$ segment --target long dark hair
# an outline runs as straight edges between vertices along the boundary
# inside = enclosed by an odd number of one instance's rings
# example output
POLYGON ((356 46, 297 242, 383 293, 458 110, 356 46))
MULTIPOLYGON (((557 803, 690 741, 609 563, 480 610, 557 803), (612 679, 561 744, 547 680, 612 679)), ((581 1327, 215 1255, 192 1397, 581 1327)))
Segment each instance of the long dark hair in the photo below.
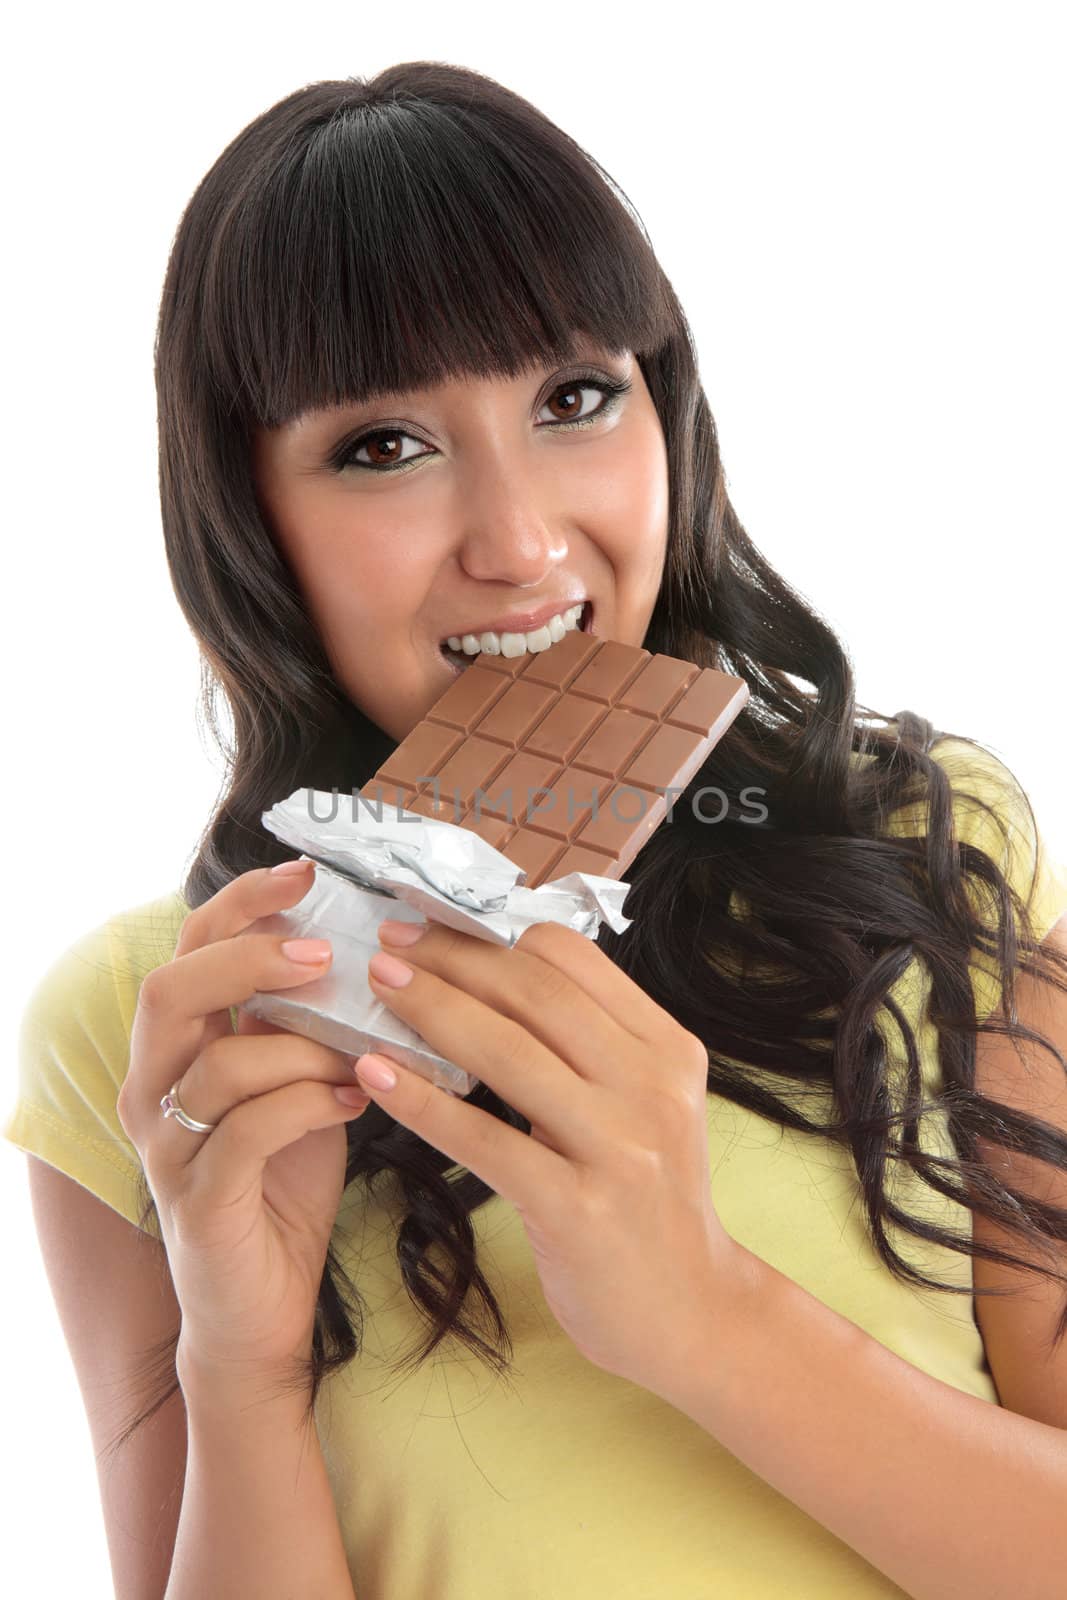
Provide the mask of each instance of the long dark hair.
MULTIPOLYGON (((726 817, 710 828, 682 800, 628 870, 627 934, 601 930, 599 947, 708 1048, 708 1092, 849 1150, 861 1185, 866 1219, 881 1259, 904 1282, 970 1294, 925 1275, 894 1248, 885 1224, 956 1251, 1026 1270, 1028 1261, 902 1212, 885 1191, 889 1164, 906 1164, 932 1189, 1003 1225, 1053 1261, 1050 1241, 1067 1241, 1067 1212, 1012 1191, 979 1156, 979 1139, 1067 1169, 1067 1140, 1055 1128, 975 1093, 975 1039, 983 1031, 1048 1043, 1015 1021, 1015 972, 1032 970, 1065 989, 1036 940, 1028 909, 991 854, 955 839, 952 782, 931 751, 941 734, 910 710, 888 717, 857 704, 849 660, 829 625, 763 560, 728 500, 715 431, 686 318, 628 199, 594 159, 525 100, 475 71, 437 62, 407 62, 370 78, 315 82, 282 100, 240 132, 203 178, 180 221, 163 289, 156 348, 162 518, 174 590, 203 653, 202 708, 228 763, 225 783, 183 887, 189 907, 199 906, 236 875, 290 855, 260 824, 261 812, 304 785, 345 792, 369 779, 393 744, 339 689, 296 584, 257 504, 250 462, 251 435, 311 408, 465 375, 515 377, 537 362, 574 359, 573 334, 583 331, 615 353, 633 350, 660 418, 669 458, 670 521, 665 573, 644 646, 745 678, 752 698, 691 788, 712 782, 730 799, 726 817), (925 971, 955 1160, 922 1150, 919 1119, 930 1113, 915 1035, 891 991, 914 962, 925 971), (994 965, 1007 1020, 979 1021, 970 962, 977 949, 994 965), (928 827, 891 835, 889 816, 913 802, 928 806, 928 827), (907 1062, 898 1090, 879 1019, 899 1027, 907 1062), (750 785, 765 791, 767 819, 758 825, 737 798, 750 785), (217 697, 233 719, 229 741, 219 732, 217 697), (826 1091, 825 1119, 809 1116, 817 1089, 826 1091)), ((451 1333, 502 1375, 511 1361, 509 1332, 478 1262, 470 1216, 494 1191, 405 1128, 374 1103, 348 1130, 346 1185, 392 1173, 408 1206, 395 1241, 402 1277, 428 1329, 396 1369, 417 1366, 451 1333), (447 1271, 428 1260, 437 1245, 447 1271)), ((360 1351, 363 1302, 330 1248, 323 1272, 309 1369, 309 1418, 322 1380, 360 1351)), ((174 1341, 148 1355, 161 1392, 110 1448, 115 1449, 175 1392, 174 1341)), ((530 1124, 482 1083, 472 1102, 526 1133, 530 1124)), ((143 1228, 155 1208, 142 1174, 143 1228)), ((1067 1332, 1067 1299, 1054 1343, 1067 1332)))

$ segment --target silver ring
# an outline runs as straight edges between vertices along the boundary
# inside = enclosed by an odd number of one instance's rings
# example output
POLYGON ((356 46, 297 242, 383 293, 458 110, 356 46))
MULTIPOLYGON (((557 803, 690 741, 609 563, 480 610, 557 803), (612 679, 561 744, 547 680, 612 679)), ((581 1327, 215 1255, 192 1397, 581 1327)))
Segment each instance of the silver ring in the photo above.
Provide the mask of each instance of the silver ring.
POLYGON ((199 1121, 189 1116, 181 1104, 179 1096, 180 1078, 172 1085, 170 1090, 160 1100, 164 1118, 173 1116, 180 1124, 191 1131, 200 1132, 210 1132, 219 1124, 199 1121))

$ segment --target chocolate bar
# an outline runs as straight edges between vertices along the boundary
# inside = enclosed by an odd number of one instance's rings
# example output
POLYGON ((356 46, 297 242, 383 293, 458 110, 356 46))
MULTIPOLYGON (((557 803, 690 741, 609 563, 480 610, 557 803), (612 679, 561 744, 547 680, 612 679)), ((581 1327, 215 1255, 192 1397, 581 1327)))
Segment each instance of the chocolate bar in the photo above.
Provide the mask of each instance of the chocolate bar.
POLYGON ((471 828, 525 872, 527 888, 576 870, 619 879, 746 703, 750 693, 744 680, 676 658, 573 630, 545 651, 517 656, 478 654, 358 794, 369 803, 381 800, 415 813, 471 828))

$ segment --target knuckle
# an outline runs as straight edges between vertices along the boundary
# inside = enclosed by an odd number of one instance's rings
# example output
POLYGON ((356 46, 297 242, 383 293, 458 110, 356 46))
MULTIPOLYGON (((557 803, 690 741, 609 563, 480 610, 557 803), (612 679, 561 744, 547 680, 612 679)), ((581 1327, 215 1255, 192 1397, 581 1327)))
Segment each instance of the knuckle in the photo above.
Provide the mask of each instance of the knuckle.
POLYGON ((681 1133, 690 1126, 697 1112, 703 1106, 703 1097, 698 1098, 684 1082, 672 1085, 657 1097, 657 1116, 666 1136, 671 1138, 681 1133))
POLYGON ((233 1049, 235 1035, 226 1035, 209 1040, 200 1050, 187 1067, 185 1076, 195 1066, 206 1076, 217 1078, 222 1075, 224 1071, 232 1075, 241 1058, 233 1049))
POLYGON ((499 1140, 499 1131, 494 1117, 486 1122, 479 1118, 469 1130, 468 1137, 472 1146, 473 1164, 476 1167, 486 1161, 491 1161, 499 1140))
POLYGON ((417 1121, 422 1121, 431 1116, 434 1099, 432 1086, 426 1081, 419 1077, 417 1087, 413 1089, 412 1098, 414 1102, 412 1109, 412 1116, 417 1121))
POLYGON ((528 1036, 525 1030, 519 1026, 509 1022, 502 1028, 498 1037, 494 1042, 493 1054, 497 1062, 504 1068, 520 1065, 524 1058, 528 1036))
POLYGON ((555 953, 557 957, 565 956, 572 947, 572 937, 584 938, 573 930, 553 922, 542 922, 534 924, 525 930, 516 943, 516 948, 521 948, 528 953, 541 954, 549 958, 555 953))
POLYGON ((220 918, 228 902, 234 901, 247 917, 252 918, 261 902, 261 886, 269 880, 269 869, 253 868, 235 876, 224 884, 207 900, 190 910, 180 926, 175 952, 178 956, 187 954, 214 942, 220 918))
POLYGON ((240 913, 251 918, 260 913, 263 902, 263 889, 271 883, 270 869, 260 867, 249 869, 230 878, 204 906, 205 910, 212 905, 235 908, 240 913))
POLYGON ((678 1052, 683 1062, 692 1066, 694 1074, 699 1073, 705 1081, 709 1065, 708 1048, 699 1037, 687 1030, 681 1030, 678 1039, 678 1052))
POLYGON ((551 1008, 557 1004, 563 995, 570 987, 570 980, 564 971, 543 961, 537 961, 531 969, 528 978, 531 999, 538 1007, 551 1008))
POLYGON ((151 969, 140 982, 138 993, 138 1008, 146 1012, 155 1012, 165 1008, 168 1002, 172 986, 172 974, 173 962, 151 969))
POLYGON ((665 1151, 660 1145, 632 1140, 623 1140, 613 1154, 613 1164, 625 1174, 628 1182, 632 1181, 637 1186, 653 1184, 663 1175, 666 1163, 665 1151))
POLYGON ((425 948, 428 941, 432 952, 443 960, 447 960, 461 945, 465 938, 470 937, 442 923, 435 923, 430 927, 417 948, 425 948))
POLYGON ((125 1079, 120 1088, 116 1100, 116 1112, 121 1126, 126 1135, 133 1141, 134 1140, 133 1109, 130 1092, 128 1088, 129 1079, 125 1079))
POLYGON ((211 901, 190 911, 181 924, 175 949, 176 955, 183 955, 199 948, 208 941, 209 917, 209 908, 211 901))

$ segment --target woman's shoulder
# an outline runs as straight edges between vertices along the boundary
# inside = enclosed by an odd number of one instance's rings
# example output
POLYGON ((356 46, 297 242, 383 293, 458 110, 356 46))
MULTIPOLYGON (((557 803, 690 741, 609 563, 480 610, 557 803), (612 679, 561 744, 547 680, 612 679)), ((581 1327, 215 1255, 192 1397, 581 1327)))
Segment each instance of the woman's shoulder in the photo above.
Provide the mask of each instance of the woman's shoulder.
MULTIPOLYGON (((1050 849, 1027 790, 1012 766, 990 748, 964 737, 946 734, 937 739, 928 753, 947 778, 952 829, 957 842, 982 851, 997 866, 1030 913, 1038 940, 1042 939, 1067 907, 1067 868, 1050 849)), ((901 808, 890 818, 890 831, 897 835, 925 836, 930 827, 930 795, 921 801, 901 808)), ((972 877, 969 888, 982 902, 982 911, 987 911, 988 891, 980 879, 972 877)))
POLYGON ((109 1049, 101 1053, 119 1069, 118 1057, 125 1057, 141 982, 149 971, 173 959, 179 932, 190 909, 179 891, 172 891, 110 914, 62 948, 45 968, 30 993, 23 1014, 23 1034, 30 1033, 38 1048, 52 1048, 76 1034, 109 1049))
POLYGON ((58 952, 42 972, 29 996, 27 1012, 35 1011, 54 1018, 74 1011, 84 1020, 116 1008, 126 1021, 132 1021, 138 987, 149 971, 173 958, 181 926, 190 910, 180 891, 175 890, 114 912, 86 930, 58 952))
MULTIPOLYGON (((1040 944, 1067 910, 1067 865, 1049 847, 1027 789, 1009 763, 989 748, 960 736, 942 735, 928 751, 948 780, 948 811, 954 843, 980 851, 999 870, 1012 894, 1011 919, 1017 935, 1021 930, 1016 901, 1025 907, 1034 939, 1040 944)), ((971 952, 970 963, 978 1022, 985 1020, 1001 1005, 1003 992, 999 968, 990 950, 976 946, 971 952)), ((976 862, 963 860, 965 893, 981 925, 992 934, 1001 922, 1000 897, 976 862)), ((930 795, 920 802, 906 806, 891 815, 888 828, 892 835, 925 838, 931 825, 930 795)))
POLYGON ((190 913, 190 908, 181 892, 176 890, 117 912, 108 918, 100 930, 106 938, 114 965, 115 982, 125 1009, 131 1000, 136 1007, 136 993, 147 973, 173 959, 182 924, 190 913))
POLYGON ((180 891, 175 890, 113 912, 62 948, 39 977, 27 1003, 26 1016, 35 1016, 39 1023, 57 1025, 65 1018, 95 1033, 107 1018, 119 1023, 128 1041, 141 983, 151 970, 173 959, 180 929, 190 909, 180 891))
POLYGON ((129 1067, 131 1034, 140 984, 149 971, 173 958, 181 925, 190 909, 180 892, 173 891, 109 915, 63 947, 42 972, 24 1003, 18 1037, 18 1075, 15 1101, 0 1132, 1 1137, 66 1173, 136 1224, 139 1210, 135 1184, 140 1162, 119 1121, 115 1102, 129 1067))

